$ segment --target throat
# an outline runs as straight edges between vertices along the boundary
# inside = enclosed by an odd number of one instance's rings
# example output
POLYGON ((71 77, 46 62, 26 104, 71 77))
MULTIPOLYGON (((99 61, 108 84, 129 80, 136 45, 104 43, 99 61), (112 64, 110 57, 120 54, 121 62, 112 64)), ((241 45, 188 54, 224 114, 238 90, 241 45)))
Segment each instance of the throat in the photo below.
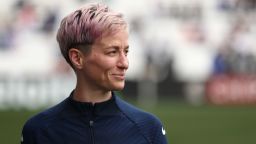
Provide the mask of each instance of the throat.
POLYGON ((79 89, 76 88, 74 91, 73 98, 75 101, 84 102, 88 102, 93 104, 98 103, 99 103, 110 100, 112 96, 112 95, 111 91, 105 92, 93 91, 95 92, 90 92, 86 90, 82 89, 83 90, 79 89))

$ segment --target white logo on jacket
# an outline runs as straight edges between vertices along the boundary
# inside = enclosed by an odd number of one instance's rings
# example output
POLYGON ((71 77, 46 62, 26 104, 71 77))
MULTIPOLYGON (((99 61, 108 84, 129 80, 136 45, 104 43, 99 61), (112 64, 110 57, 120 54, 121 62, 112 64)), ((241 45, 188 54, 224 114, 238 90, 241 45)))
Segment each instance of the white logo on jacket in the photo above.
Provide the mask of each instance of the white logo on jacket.
POLYGON ((165 129, 162 127, 162 134, 165 135, 166 133, 165 129))

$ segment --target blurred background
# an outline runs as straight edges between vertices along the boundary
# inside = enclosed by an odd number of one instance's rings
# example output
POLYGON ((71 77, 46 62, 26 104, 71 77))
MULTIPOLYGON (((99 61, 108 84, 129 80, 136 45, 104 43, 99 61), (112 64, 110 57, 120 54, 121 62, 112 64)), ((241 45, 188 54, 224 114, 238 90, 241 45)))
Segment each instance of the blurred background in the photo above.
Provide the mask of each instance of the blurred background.
MULTIPOLYGON (((115 10, 122 12, 129 24, 130 34, 130 51, 129 56, 130 62, 125 89, 120 93, 123 98, 137 106, 158 116, 162 121, 167 131, 167 137, 170 144, 256 144, 256 41, 256 0, 135 0, 101 0, 115 10)), ((58 103, 67 97, 75 85, 75 77, 73 72, 61 56, 56 39, 56 32, 60 22, 63 17, 90 0, 46 0, 42 1, 32 0, 9 0, 0 2, 0 125, 0 143, 7 144, 19 143, 22 126, 27 119, 36 113, 58 103)))

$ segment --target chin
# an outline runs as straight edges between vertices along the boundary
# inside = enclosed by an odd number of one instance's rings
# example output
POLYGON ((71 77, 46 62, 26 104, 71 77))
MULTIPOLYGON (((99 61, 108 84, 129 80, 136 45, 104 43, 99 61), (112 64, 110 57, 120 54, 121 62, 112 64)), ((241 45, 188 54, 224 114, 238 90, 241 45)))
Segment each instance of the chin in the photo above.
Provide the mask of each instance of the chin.
POLYGON ((123 90, 125 85, 123 81, 122 83, 119 83, 113 84, 113 89, 111 90, 119 91, 123 90))

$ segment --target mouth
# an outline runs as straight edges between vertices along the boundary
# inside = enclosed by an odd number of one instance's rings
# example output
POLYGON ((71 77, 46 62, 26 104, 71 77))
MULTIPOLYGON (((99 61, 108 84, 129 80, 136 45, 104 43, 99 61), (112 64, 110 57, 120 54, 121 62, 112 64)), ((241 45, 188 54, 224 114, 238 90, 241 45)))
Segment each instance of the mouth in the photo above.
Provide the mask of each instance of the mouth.
POLYGON ((113 77, 119 80, 125 80, 125 74, 112 74, 113 77))

